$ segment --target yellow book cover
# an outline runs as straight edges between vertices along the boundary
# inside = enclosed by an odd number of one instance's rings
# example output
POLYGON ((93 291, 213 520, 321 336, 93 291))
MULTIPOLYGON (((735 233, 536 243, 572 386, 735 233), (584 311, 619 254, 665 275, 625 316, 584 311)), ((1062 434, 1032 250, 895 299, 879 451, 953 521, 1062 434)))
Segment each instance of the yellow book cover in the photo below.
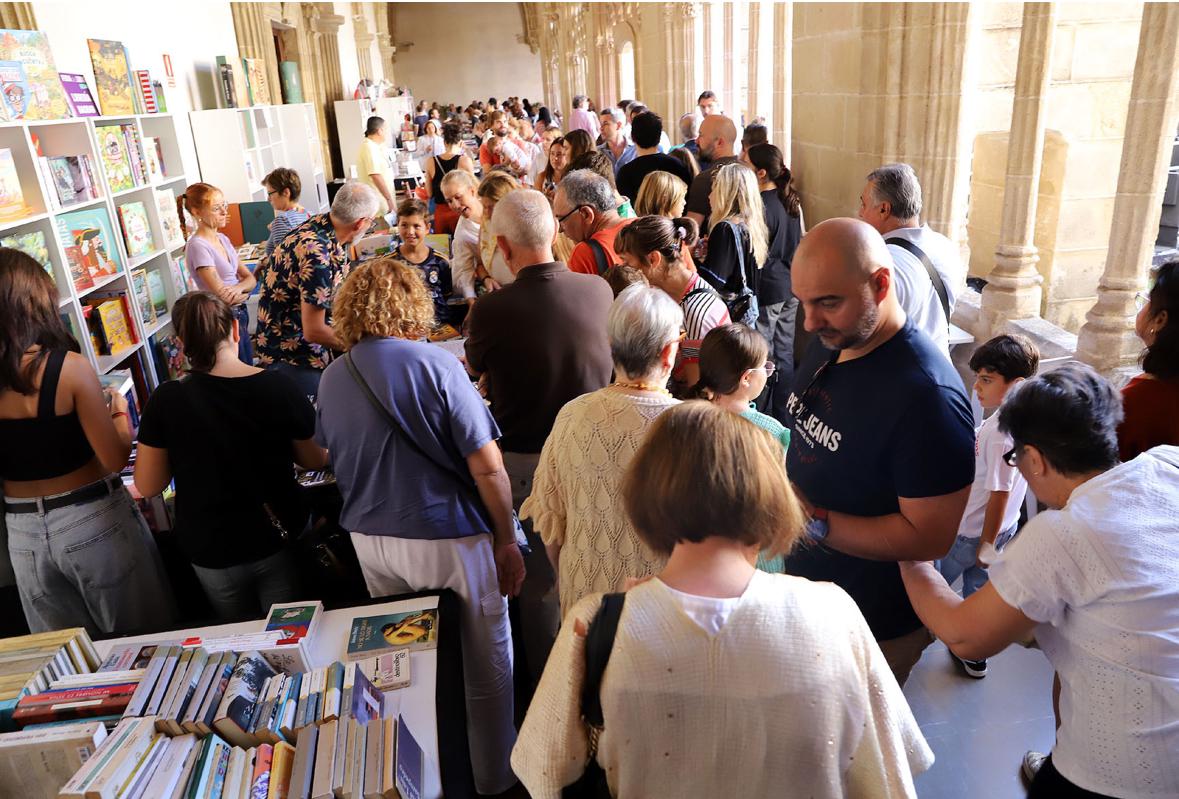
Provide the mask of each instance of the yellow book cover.
POLYGON ((129 321, 125 316, 123 303, 121 299, 116 298, 100 303, 97 308, 103 329, 112 354, 133 346, 136 341, 130 328, 129 321))
POLYGON ((295 748, 286 742, 281 741, 274 745, 267 799, 287 799, 291 777, 295 748))

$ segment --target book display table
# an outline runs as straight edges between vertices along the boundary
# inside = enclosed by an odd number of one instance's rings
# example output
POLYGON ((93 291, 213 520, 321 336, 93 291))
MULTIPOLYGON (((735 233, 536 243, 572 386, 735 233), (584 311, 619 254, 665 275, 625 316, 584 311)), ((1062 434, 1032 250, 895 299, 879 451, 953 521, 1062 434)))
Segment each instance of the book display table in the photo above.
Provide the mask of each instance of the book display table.
MULTIPOLYGON (((438 648, 410 651, 410 685, 384 693, 384 717, 402 716, 423 751, 422 797, 475 797, 468 751, 461 646, 459 632, 458 597, 449 591, 443 590, 387 597, 352 606, 326 609, 312 640, 304 641, 310 668, 319 668, 337 661, 344 662, 352 620, 360 617, 438 608, 438 648)), ((191 628, 95 641, 99 657, 106 657, 114 647, 133 643, 182 642, 195 638, 207 639, 260 632, 266 620, 260 620, 191 628)))

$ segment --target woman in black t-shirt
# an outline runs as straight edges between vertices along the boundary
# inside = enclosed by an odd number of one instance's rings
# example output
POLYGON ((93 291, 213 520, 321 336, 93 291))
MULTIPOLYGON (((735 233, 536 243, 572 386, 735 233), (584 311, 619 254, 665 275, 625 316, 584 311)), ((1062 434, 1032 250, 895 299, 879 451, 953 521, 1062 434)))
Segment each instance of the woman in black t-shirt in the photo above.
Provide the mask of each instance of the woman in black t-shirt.
POLYGON ((786 408, 786 400, 793 381, 794 363, 794 338, 798 302, 792 292, 790 267, 803 233, 800 197, 793 187, 791 171, 785 166, 781 151, 774 144, 755 144, 742 154, 741 160, 755 171, 764 208, 765 221, 769 239, 766 259, 761 272, 758 287, 759 313, 757 329, 771 344, 771 358, 776 366, 776 375, 756 402, 757 410, 771 415, 784 424, 789 424, 786 408))
POLYGON ((160 493, 174 478, 176 482, 176 535, 216 613, 227 621, 259 617, 272 604, 294 599, 299 587, 291 558, 286 549, 282 530, 297 536, 307 518, 294 477, 292 461, 308 468, 321 468, 326 462, 326 452, 312 441, 316 417, 310 402, 287 376, 247 365, 235 358, 241 331, 230 307, 208 292, 192 292, 177 300, 171 315, 191 368, 187 377, 159 385, 143 410, 134 475, 136 486, 145 497, 160 493))

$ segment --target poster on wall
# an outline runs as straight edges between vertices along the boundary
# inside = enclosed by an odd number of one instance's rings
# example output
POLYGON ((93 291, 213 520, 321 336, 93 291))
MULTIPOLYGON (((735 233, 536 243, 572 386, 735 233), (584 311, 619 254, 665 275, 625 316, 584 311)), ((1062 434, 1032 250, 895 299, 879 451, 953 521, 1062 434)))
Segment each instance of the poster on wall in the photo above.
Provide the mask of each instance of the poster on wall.
POLYGON ((121 42, 104 40, 88 39, 95 80, 95 85, 102 114, 106 116, 130 115, 135 113, 130 70, 125 47, 121 42))
POLYGON ((70 115, 65 94, 61 86, 46 36, 42 31, 0 30, 0 94, 2 94, 5 119, 20 119, 41 120, 66 118, 70 115))

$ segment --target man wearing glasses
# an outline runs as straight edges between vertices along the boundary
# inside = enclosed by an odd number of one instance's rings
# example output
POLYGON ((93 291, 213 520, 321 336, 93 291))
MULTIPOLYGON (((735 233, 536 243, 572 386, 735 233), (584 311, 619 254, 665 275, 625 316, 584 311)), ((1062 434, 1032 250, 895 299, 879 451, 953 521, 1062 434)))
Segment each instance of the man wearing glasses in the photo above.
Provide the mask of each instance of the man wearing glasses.
POLYGON ((584 274, 603 276, 609 268, 621 262, 615 250, 615 242, 618 231, 634 220, 619 217, 614 189, 604 177, 588 169, 580 169, 567 174, 561 181, 553 199, 553 211, 560 230, 576 243, 568 262, 568 270, 584 274))
POLYGON ((308 397, 316 397, 322 372, 331 360, 332 352, 344 349, 330 325, 330 309, 333 294, 347 274, 346 245, 369 230, 379 209, 380 198, 372 188, 360 182, 350 182, 341 187, 334 199, 329 213, 314 216, 293 231, 275 248, 264 276, 260 293, 255 347, 259 363, 270 369, 287 373, 308 397))
POLYGON ((792 289, 804 307, 806 329, 817 336, 805 355, 786 405, 793 427, 787 459, 788 472, 812 517, 808 530, 811 545, 800 548, 787 559, 786 572, 841 585, 858 604, 901 685, 931 639, 914 612, 902 584, 896 561, 932 560, 944 557, 954 541, 974 476, 974 422, 960 377, 930 338, 907 319, 893 291, 892 259, 882 238, 869 224, 853 219, 831 219, 813 228, 800 245, 792 265, 792 289))

